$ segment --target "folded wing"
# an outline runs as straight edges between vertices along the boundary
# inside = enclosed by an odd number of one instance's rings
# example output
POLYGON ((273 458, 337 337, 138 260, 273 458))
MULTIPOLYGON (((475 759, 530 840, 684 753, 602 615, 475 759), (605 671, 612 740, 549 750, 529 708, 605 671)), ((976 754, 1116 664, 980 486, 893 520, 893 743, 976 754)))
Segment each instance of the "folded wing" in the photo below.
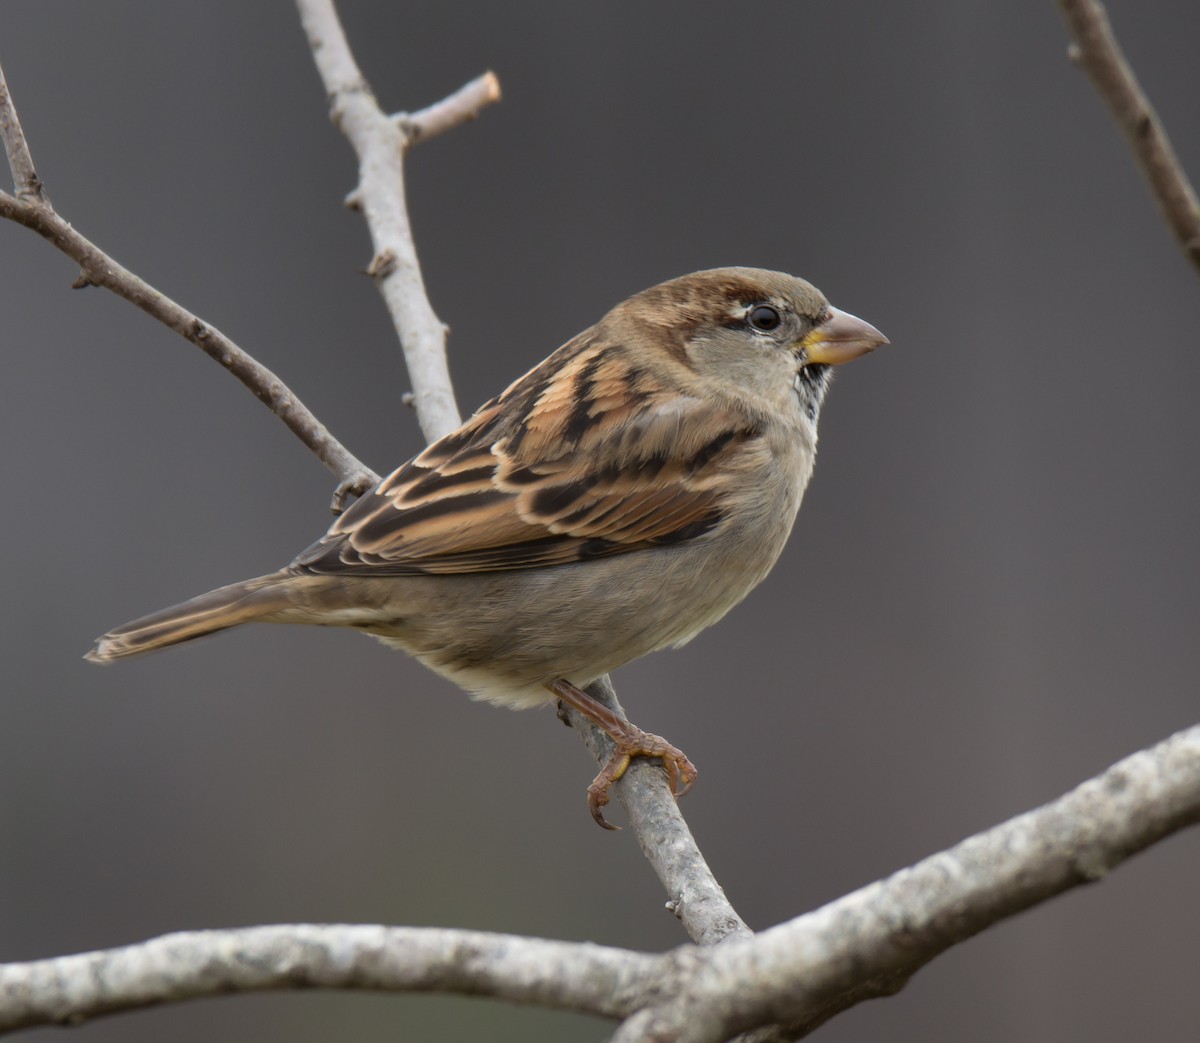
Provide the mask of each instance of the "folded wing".
POLYGON ((319 542, 297 558, 291 568, 308 573, 389 576, 500 571, 557 565, 697 539, 719 527, 727 512, 726 493, 732 479, 765 451, 757 423, 711 402, 669 391, 624 351, 592 351, 586 340, 576 339, 484 407, 456 431, 427 448, 352 506, 319 542))

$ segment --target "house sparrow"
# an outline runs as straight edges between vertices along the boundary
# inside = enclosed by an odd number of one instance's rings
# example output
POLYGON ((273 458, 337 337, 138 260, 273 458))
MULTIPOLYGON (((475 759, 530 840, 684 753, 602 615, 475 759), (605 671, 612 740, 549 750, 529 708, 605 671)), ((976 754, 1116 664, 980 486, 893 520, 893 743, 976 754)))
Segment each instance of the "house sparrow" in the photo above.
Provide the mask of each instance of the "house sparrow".
POLYGON ((681 645, 721 617, 767 575, 783 548, 813 469, 819 410, 835 365, 860 357, 888 340, 868 323, 831 307, 815 286, 786 274, 747 268, 723 268, 686 275, 638 293, 548 357, 459 427, 404 464, 342 514, 323 537, 278 572, 224 587, 129 623, 100 637, 87 659, 106 663, 250 621, 356 627, 411 655, 479 698, 519 709, 561 699, 608 732, 616 749, 589 789, 589 810, 600 825, 609 790, 635 756, 662 757, 674 793, 688 791, 697 773, 682 751, 617 717, 581 690, 595 679, 653 650, 681 645))

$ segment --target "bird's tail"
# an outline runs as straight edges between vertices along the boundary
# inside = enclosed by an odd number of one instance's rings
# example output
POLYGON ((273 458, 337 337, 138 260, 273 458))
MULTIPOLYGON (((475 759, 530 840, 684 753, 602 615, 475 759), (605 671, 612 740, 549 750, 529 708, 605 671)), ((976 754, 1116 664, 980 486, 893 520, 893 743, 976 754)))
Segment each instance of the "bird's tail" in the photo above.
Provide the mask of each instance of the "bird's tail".
POLYGON ((104 663, 150 651, 255 620, 263 620, 290 607, 288 574, 276 573, 229 585, 142 617, 118 627, 98 638, 95 647, 84 657, 90 661, 104 663))

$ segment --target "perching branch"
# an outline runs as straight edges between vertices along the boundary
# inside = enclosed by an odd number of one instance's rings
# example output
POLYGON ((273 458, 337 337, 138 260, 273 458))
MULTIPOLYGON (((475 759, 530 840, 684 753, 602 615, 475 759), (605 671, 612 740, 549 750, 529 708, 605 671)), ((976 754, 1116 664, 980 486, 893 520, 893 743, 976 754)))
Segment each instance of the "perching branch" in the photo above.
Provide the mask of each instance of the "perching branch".
MULTIPOLYGON (((669 787, 664 770, 658 762, 636 758, 614 789, 628 816, 643 853, 670 896, 666 907, 678 917, 694 943, 712 945, 731 937, 751 937, 752 932, 732 906, 701 853, 669 787)), ((598 764, 605 764, 612 750, 612 739, 564 705, 559 712, 581 735, 598 764)), ((624 717, 609 677, 605 677, 587 687, 588 694, 624 717)))
POLYGON ((1120 48, 1103 7, 1097 0, 1057 0, 1074 41, 1069 55, 1085 69, 1128 140, 1138 164, 1163 215, 1186 254, 1196 267, 1200 269, 1200 203, 1159 119, 1120 48))
MULTIPOLYGON (((360 161, 360 182, 350 198, 366 219, 376 254, 368 271, 375 276, 399 336, 414 389, 414 402, 423 433, 432 441, 460 423, 447 367, 445 326, 438 320, 426 294, 411 232, 404 193, 403 156, 407 146, 464 122, 500 97, 498 80, 488 72, 449 97, 413 115, 385 116, 355 61, 332 0, 297 0, 298 9, 329 99, 333 121, 344 132, 360 161)), ((709 869, 677 807, 660 769, 637 761, 615 788, 641 845, 669 895, 668 907, 679 915, 693 940, 711 944, 732 933, 749 933, 709 869)), ((607 757, 607 735, 576 714, 568 719, 601 762, 607 757)), ((607 677, 591 694, 615 699, 607 677)))
POLYGON ((1074 887, 1100 880, 1121 861, 1200 819, 1200 726, 1195 726, 1150 749, 1134 754, 1054 802, 1002 824, 803 916, 753 936, 652 955, 599 946, 441 929, 293 925, 176 934, 120 949, 0 966, 0 1032, 42 1024, 79 1022, 105 1013, 237 991, 318 987, 479 995, 625 1020, 613 1038, 621 1043, 714 1043, 759 1026, 783 1023, 787 1038, 800 1038, 839 1011, 866 999, 893 993, 932 958, 984 929, 1074 887))
POLYGON ((129 301, 213 357, 270 408, 336 476, 340 482, 333 501, 336 510, 351 493, 361 493, 378 482, 379 477, 351 454, 274 373, 243 351, 231 339, 129 271, 75 230, 52 206, 39 180, 9 91, 0 70, 0 133, 14 178, 15 194, 0 191, 0 215, 36 232, 80 265, 80 274, 73 287, 100 286, 129 301))

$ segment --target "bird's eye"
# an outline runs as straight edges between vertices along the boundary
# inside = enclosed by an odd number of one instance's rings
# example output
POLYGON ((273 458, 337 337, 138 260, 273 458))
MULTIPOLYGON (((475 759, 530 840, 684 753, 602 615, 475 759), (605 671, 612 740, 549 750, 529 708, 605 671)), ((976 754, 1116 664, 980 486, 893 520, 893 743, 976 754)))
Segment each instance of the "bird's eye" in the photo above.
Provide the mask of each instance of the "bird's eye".
POLYGON ((769 305, 760 304, 751 308, 747 314, 747 320, 752 328, 762 331, 772 331, 778 328, 782 321, 781 315, 777 309, 769 305))

